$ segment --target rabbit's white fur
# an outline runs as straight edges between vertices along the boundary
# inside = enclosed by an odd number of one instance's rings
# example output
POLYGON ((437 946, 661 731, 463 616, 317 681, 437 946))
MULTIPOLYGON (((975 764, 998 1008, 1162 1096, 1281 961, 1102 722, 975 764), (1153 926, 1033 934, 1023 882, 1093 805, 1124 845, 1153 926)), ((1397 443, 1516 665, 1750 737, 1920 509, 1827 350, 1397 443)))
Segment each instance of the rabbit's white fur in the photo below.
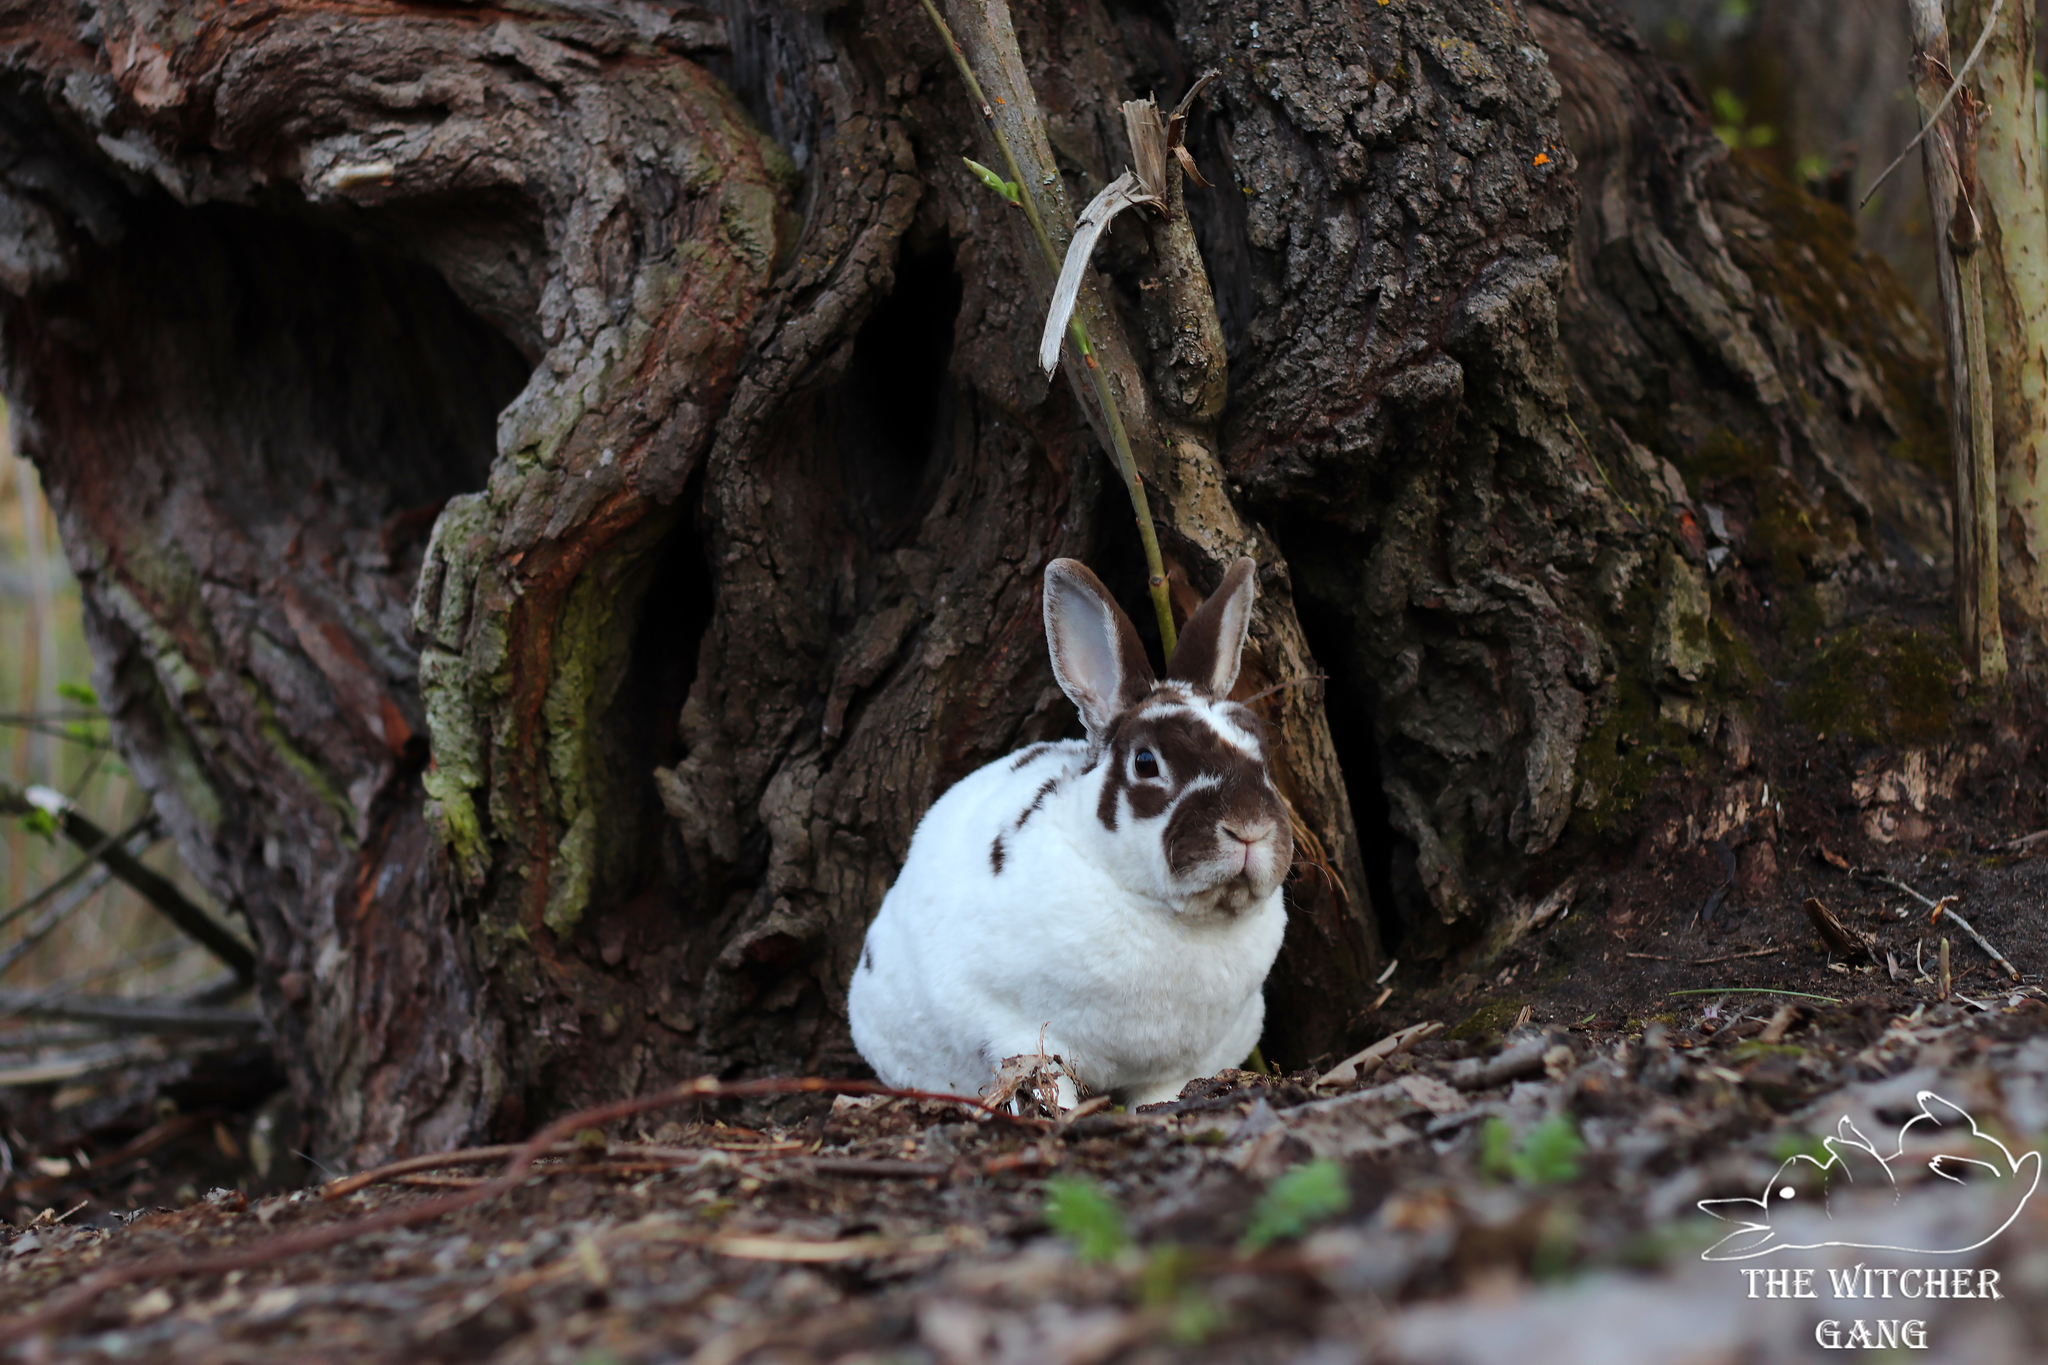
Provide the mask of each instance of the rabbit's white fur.
MULTIPOLYGON (((1184 837, 1177 868, 1167 848, 1172 807, 1146 817, 1135 807, 1134 756, 1152 759, 1155 774, 1172 752, 1162 740, 1138 750, 1105 737, 1172 725, 1238 764, 1237 785, 1256 775, 1253 814, 1268 817, 1279 801, 1266 783, 1256 724, 1241 707, 1215 699, 1233 683, 1250 607, 1250 560, 1226 582, 1233 596, 1211 613, 1219 661, 1201 678, 1153 684, 1134 633, 1087 571, 1062 560, 1048 574, 1048 622, 1059 680, 1081 708, 1092 738, 1039 745, 989 764, 952 786, 922 819, 902 872, 872 924, 848 993, 853 1040, 881 1080, 900 1086, 973 1096, 1005 1057, 1043 1053, 1060 1056, 1085 1086, 1139 1104, 1174 1098, 1188 1080, 1241 1063, 1258 1043, 1263 1019, 1262 985, 1281 944, 1286 919, 1280 884, 1291 849, 1283 814, 1274 833, 1241 813, 1221 816, 1213 854, 1192 854, 1184 837), (1055 570, 1087 579, 1055 583, 1055 570), (1096 592, 1108 611, 1094 618, 1096 592)), ((1184 758, 1173 788, 1215 802, 1222 779, 1184 758)))

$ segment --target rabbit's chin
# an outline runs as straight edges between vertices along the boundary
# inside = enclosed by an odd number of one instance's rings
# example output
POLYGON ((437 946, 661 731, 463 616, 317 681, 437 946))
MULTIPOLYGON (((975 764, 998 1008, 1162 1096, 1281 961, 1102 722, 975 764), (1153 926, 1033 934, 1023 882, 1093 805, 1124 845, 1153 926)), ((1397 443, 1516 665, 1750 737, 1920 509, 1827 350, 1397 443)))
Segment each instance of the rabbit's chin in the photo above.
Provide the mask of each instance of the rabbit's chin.
POLYGON ((1278 883, 1270 878, 1256 877, 1249 872, 1241 871, 1206 887, 1184 892, 1180 898, 1180 914, 1193 917, 1235 917, 1264 904, 1272 895, 1278 883))

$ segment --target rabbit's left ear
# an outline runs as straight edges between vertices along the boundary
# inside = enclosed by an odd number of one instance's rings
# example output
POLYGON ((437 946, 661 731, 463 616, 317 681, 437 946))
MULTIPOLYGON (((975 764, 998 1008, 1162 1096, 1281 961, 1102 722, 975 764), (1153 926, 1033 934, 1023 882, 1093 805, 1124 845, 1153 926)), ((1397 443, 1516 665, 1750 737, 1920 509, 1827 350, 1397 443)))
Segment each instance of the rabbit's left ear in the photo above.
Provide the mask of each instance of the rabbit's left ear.
POLYGON ((1190 683, 1218 699, 1226 698, 1237 680, 1256 591, 1255 561, 1244 556, 1228 571, 1219 587, 1183 625, 1168 671, 1169 678, 1190 683))

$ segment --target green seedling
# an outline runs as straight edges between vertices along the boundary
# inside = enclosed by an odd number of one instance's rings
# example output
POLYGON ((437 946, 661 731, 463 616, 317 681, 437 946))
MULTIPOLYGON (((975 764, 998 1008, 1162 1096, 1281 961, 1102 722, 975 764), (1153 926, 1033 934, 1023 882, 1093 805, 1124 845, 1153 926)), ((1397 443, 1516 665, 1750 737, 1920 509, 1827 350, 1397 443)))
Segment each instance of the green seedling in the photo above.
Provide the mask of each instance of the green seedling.
POLYGON ((55 689, 60 697, 84 706, 97 708, 100 704, 95 689, 86 683, 71 681, 60 681, 55 689))
POLYGON ((58 830, 57 822, 51 812, 38 808, 24 813, 19 817, 21 828, 33 835, 37 835, 54 844, 58 830))
POLYGON ((1137 1282, 1141 1306, 1163 1317, 1168 1335, 1177 1345, 1201 1345, 1223 1325, 1224 1313, 1195 1283, 1196 1257, 1189 1249, 1173 1242, 1152 1248, 1140 1270, 1137 1282))
POLYGON ((1020 204, 1020 186, 1018 182, 1007 180, 993 170, 969 158, 963 157, 964 162, 986 186, 994 190, 1014 205, 1020 204))
POLYGON ((1077 1257, 1085 1262, 1104 1262, 1113 1260, 1129 1246, 1130 1241, 1121 1212, 1107 1194, 1091 1182, 1074 1178, 1059 1178, 1047 1182, 1045 1216, 1047 1223, 1073 1246, 1077 1257))
POLYGON ((1804 1156, 1824 1165, 1830 1160, 1830 1153, 1820 1138, 1808 1133, 1787 1132, 1779 1137, 1773 1147, 1773 1158, 1781 1164, 1798 1156, 1804 1156))
POLYGON ((1350 1206, 1350 1193, 1343 1166, 1337 1161, 1324 1159, 1303 1164, 1276 1179, 1255 1206, 1249 1227, 1238 1247, 1240 1254, 1250 1255, 1280 1240, 1299 1237, 1316 1223, 1345 1211, 1350 1206))
POLYGON ((1507 1121, 1497 1116, 1490 1118, 1482 1131, 1479 1164, 1481 1171, 1498 1179, 1511 1179, 1526 1186, 1539 1187, 1571 1181, 1580 1175, 1579 1158, 1585 1146, 1569 1116, 1555 1115, 1534 1126, 1518 1147, 1507 1121))

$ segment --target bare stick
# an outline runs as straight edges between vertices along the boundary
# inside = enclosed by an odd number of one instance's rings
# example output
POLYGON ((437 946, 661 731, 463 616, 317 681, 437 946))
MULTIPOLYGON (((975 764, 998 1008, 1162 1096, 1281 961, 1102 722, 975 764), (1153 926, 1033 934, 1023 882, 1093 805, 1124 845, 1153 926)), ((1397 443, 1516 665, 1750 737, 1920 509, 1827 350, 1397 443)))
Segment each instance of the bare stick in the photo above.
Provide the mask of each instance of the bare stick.
MULTIPOLYGON (((57 877, 25 901, 0 914, 0 928, 33 911, 53 898, 92 869, 106 849, 131 838, 153 825, 155 817, 151 815, 143 818, 118 835, 108 837, 100 843, 86 850, 87 856, 57 877)), ((19 791, 4 783, 0 783, 0 815, 20 815, 36 809, 19 791)))
POLYGON ((1940 101, 1926 117, 1923 127, 1890 164, 1875 178, 1857 206, 1859 212, 1889 176, 1928 135, 1961 88, 1964 80, 1982 55, 1995 28, 2004 0, 1994 0, 1983 30, 1961 69, 1955 73, 1952 82, 1940 101))
MULTIPOLYGON (((461 1166, 502 1162, 521 1151, 521 1144, 498 1144, 406 1158, 349 1176, 333 1180, 320 1187, 320 1197, 327 1201, 338 1199, 371 1185, 403 1176, 461 1166)), ((574 1144, 560 1143, 540 1155, 561 1156, 573 1155, 576 1150, 574 1144)))
POLYGON ((147 866, 121 846, 121 840, 105 832, 83 815, 67 797, 46 788, 33 788, 23 794, 0 785, 0 809, 10 808, 10 797, 51 815, 61 832, 76 845, 92 852, 119 878, 230 969, 245 983, 254 980, 254 952, 187 897, 168 879, 147 866))
POLYGON ((1777 955, 1790 950, 1790 945, 1782 947, 1768 947, 1710 958, 1693 960, 1691 965, 1715 965, 1728 962, 1777 955))
MULTIPOLYGON (((1945 900, 1930 917, 1931 923, 1945 916, 1976 942, 1979 947, 1999 965, 2005 969, 2013 981, 2019 982, 2021 973, 1989 941, 1952 908, 1945 900)), ((1944 941, 1944 964, 1946 964, 1946 941, 1944 941)))
POLYGON ((1952 987, 1950 941, 1947 937, 1940 939, 1939 952, 1939 998, 1945 1002, 1949 997, 1952 987))
POLYGON ((0 953, 0 974, 3 974, 29 953, 71 914, 87 902, 112 880, 111 872, 88 861, 86 865, 94 868, 92 874, 27 927, 21 936, 0 953))
POLYGON ((251 1011, 213 1008, 153 1000, 136 1000, 103 996, 53 996, 43 992, 0 990, 0 1016, 64 1019, 125 1026, 131 1030, 213 1032, 259 1029, 262 1017, 251 1011))
MULTIPOLYGON (((1105 373, 1096 361, 1085 325, 1077 312, 1071 316, 1068 327, 1107 427, 1115 460, 1130 497, 1147 566, 1149 592, 1152 597, 1164 654, 1170 662, 1178 636, 1172 619, 1165 569, 1144 487, 1121 414, 1105 373)), ((944 43, 1000 151, 1006 173, 1018 187, 1018 199, 1049 269, 1057 276, 1062 269, 1062 259, 1049 234, 1037 204, 1037 186, 1022 172, 1010 143, 995 119, 993 109, 951 28, 931 0, 919 0, 944 43)))
POLYGON ((1873 880, 1903 892, 1912 897, 1931 910, 1940 909, 1940 903, 1907 884, 1887 874, 1875 872, 1862 872, 1857 875, 1873 880))

